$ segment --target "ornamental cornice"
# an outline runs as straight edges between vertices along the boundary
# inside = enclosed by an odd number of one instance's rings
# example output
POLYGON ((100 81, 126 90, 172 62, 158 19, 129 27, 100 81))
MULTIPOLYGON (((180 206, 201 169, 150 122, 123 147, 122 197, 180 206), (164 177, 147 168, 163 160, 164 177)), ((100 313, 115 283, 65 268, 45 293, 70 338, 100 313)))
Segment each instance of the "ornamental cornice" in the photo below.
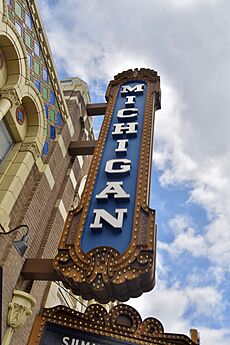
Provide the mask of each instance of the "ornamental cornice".
POLYGON ((2 89, 0 93, 0 97, 3 98, 4 98, 8 99, 11 103, 12 105, 19 106, 21 103, 17 93, 15 89, 2 89))
POLYGON ((37 142, 34 142, 30 143, 22 143, 20 149, 21 152, 23 152, 27 151, 31 152, 35 160, 40 157, 40 152, 36 143, 37 142))

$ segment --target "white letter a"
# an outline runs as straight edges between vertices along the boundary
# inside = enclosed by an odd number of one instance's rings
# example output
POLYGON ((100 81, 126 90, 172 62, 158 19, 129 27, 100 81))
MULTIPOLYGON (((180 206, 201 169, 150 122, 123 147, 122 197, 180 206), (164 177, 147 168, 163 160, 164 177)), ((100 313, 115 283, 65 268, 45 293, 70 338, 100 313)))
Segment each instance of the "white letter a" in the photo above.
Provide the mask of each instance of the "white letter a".
POLYGON ((108 194, 113 194, 115 199, 129 199, 130 197, 130 195, 126 193, 122 186, 123 184, 123 182, 117 182, 113 181, 115 182, 107 182, 107 186, 98 194, 96 195, 96 199, 108 199, 108 194))
POLYGON ((115 209, 115 211, 118 215, 117 218, 110 214, 110 213, 103 209, 94 209, 95 216, 94 223, 90 225, 90 228, 101 229, 103 225, 101 222, 101 218, 109 224, 114 228, 117 229, 122 228, 124 215, 125 214, 127 213, 127 209, 115 209))

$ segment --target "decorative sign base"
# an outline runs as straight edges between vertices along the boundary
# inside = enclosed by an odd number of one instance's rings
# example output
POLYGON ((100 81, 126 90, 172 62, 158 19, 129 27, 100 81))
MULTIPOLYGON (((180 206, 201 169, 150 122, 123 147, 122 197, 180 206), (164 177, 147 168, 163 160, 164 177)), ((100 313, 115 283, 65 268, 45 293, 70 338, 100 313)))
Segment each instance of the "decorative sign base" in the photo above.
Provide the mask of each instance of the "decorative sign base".
POLYGON ((146 345, 158 344, 171 345, 198 345, 198 340, 195 344, 188 336, 179 334, 164 333, 163 327, 160 321, 151 317, 142 321, 138 312, 132 307, 123 304, 113 307, 109 314, 102 305, 94 304, 89 306, 83 314, 62 306, 57 307, 45 310, 42 316, 38 316, 35 322, 33 330, 28 345, 120 345, 127 345, 131 344, 146 345))
POLYGON ((88 300, 93 298, 101 303, 117 300, 126 301, 131 297, 138 297, 144 292, 151 290, 155 284, 155 268, 156 236, 155 211, 149 208, 150 186, 154 121, 155 112, 160 106, 160 80, 155 71, 147 69, 136 69, 120 73, 110 82, 106 94, 108 103, 103 124, 93 157, 83 196, 77 209, 69 213, 58 249, 58 254, 54 261, 54 267, 65 285, 75 293, 88 300))

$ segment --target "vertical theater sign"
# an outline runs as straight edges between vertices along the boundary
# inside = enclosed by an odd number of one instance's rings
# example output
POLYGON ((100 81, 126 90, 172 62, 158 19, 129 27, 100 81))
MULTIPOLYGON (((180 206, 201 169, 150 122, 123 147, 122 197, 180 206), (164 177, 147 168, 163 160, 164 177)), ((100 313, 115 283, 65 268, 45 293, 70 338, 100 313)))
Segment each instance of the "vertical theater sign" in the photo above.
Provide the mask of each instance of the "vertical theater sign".
POLYGON ((58 249, 58 254, 54 261, 54 266, 62 281, 76 293, 81 295, 85 299, 95 299, 103 304, 113 300, 124 301, 150 290, 154 287, 155 277, 156 232, 155 217, 155 211, 149 208, 150 185, 154 121, 155 110, 160 109, 160 80, 155 71, 147 69, 125 71, 119 74, 110 82, 106 93, 107 105, 104 121, 94 153, 91 166, 82 198, 78 207, 69 213, 58 249))

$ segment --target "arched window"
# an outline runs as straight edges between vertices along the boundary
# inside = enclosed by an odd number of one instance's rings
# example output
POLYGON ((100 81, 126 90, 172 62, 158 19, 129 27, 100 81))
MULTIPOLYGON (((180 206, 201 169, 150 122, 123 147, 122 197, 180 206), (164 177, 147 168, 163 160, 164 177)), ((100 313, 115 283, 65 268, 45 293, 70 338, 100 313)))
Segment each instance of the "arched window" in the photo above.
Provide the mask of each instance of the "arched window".
POLYGON ((13 146, 13 140, 9 130, 8 129, 3 119, 0 122, 0 165, 10 151, 13 146))

